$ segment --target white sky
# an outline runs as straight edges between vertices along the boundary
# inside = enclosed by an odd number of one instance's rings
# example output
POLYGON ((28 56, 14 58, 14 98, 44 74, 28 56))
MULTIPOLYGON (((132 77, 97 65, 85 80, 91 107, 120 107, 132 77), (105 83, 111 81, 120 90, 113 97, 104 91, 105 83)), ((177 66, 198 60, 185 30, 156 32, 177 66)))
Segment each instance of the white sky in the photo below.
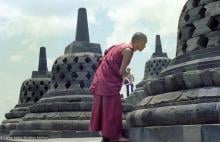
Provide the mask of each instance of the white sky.
MULTIPOLYGON (((112 0, 58 0, 0 0, 0 85, 0 120, 4 120, 4 114, 12 109, 17 104, 21 85, 23 81, 31 77, 31 72, 38 69, 38 57, 39 47, 44 46, 47 48, 47 53, 49 68, 50 71, 55 59, 59 56, 63 55, 65 47, 75 39, 75 29, 77 12, 78 8, 83 7, 87 8, 88 19, 89 21, 90 41, 94 43, 100 43, 103 51, 112 44, 123 42, 129 42, 131 35, 135 32, 140 31, 147 34, 149 41, 146 49, 141 53, 135 53, 130 66, 136 79, 135 84, 141 81, 143 77, 145 63, 151 56, 154 51, 155 39, 156 34, 160 34, 161 36, 163 51, 167 52, 169 57, 172 58, 175 56, 176 48, 176 42, 177 26, 181 10, 186 0, 112 0)), ((125 88, 121 88, 123 93, 125 88)))

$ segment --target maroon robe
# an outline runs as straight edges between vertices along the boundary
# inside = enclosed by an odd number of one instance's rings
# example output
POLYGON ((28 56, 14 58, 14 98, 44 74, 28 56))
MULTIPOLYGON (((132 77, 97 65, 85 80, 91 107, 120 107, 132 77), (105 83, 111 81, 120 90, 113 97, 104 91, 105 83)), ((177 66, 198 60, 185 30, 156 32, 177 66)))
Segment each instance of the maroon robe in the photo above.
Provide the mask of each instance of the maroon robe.
POLYGON ((107 138, 112 139, 116 139, 120 138, 122 129, 122 108, 121 101, 120 92, 122 85, 122 77, 119 72, 123 57, 122 54, 122 50, 126 48, 130 48, 133 52, 133 48, 131 44, 126 44, 122 43, 124 44, 115 45, 109 48, 105 51, 104 55, 101 59, 98 66, 93 78, 90 88, 90 92, 93 96, 92 116, 91 117, 90 121, 89 130, 94 132, 98 131, 102 131, 102 135, 107 138))

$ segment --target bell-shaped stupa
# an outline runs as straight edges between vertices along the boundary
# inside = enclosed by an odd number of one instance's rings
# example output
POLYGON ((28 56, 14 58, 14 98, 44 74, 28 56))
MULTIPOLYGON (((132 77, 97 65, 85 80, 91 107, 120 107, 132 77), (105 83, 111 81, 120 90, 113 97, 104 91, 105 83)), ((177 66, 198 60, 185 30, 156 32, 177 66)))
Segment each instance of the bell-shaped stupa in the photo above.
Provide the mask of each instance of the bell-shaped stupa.
POLYGON ((177 46, 176 58, 172 60, 167 68, 161 72, 160 77, 145 84, 145 92, 148 96, 138 104, 137 110, 129 113, 127 120, 131 129, 131 141, 134 142, 146 141, 157 142, 167 141, 172 142, 216 142, 220 140, 220 112, 220 93, 220 69, 219 71, 220 63, 220 0, 188 0, 183 9, 179 20, 177 46))
POLYGON ((28 113, 29 113, 29 106, 33 105, 34 104, 47 92, 50 87, 50 77, 51 75, 49 71, 48 73, 46 54, 46 49, 45 47, 41 47, 40 49, 39 62, 38 67, 38 71, 33 71, 32 73, 32 77, 29 79, 25 80, 22 84, 20 91, 19 101, 17 105, 8 113, 4 114, 7 119, 2 122, 2 131, 6 133, 7 133, 12 130, 16 129, 17 124, 21 121, 23 116, 28 113))
MULTIPOLYGON (((90 119, 91 115, 92 101, 92 95, 89 94, 89 87, 99 59, 102 55, 100 44, 90 43, 86 9, 81 7, 78 11, 78 16, 75 41, 68 45, 65 50, 65 54, 57 58, 54 63, 52 69, 52 80, 51 87, 45 95, 34 105, 30 107, 30 113, 24 116, 23 121, 19 123, 17 129, 11 132, 11 136, 27 136, 34 137, 32 136, 47 137, 51 138, 55 137, 59 138, 64 137, 88 137, 99 136, 99 133, 92 133, 88 131, 88 126, 90 119)), ((125 113, 134 109, 132 106, 127 105, 124 109, 125 113)))
POLYGON ((167 67, 170 61, 170 59, 168 58, 167 54, 163 52, 162 47, 160 36, 161 35, 156 35, 155 50, 155 51, 152 55, 151 59, 146 62, 145 67, 144 77, 142 81, 136 85, 136 89, 134 91, 131 95, 132 96, 127 97, 126 100, 129 103, 135 105, 139 102, 148 95, 144 93, 144 84, 149 81, 153 80, 159 77, 160 72, 167 67))

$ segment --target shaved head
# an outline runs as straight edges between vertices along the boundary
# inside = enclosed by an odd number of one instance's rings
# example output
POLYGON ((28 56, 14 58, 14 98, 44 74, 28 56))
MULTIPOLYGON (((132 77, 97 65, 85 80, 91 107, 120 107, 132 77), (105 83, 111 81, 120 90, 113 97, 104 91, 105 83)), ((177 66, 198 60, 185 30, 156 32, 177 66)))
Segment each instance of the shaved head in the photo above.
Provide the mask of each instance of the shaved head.
POLYGON ((144 33, 140 32, 136 32, 132 37, 132 41, 131 39, 132 43, 133 43, 137 41, 141 41, 140 40, 147 42, 147 37, 144 33))

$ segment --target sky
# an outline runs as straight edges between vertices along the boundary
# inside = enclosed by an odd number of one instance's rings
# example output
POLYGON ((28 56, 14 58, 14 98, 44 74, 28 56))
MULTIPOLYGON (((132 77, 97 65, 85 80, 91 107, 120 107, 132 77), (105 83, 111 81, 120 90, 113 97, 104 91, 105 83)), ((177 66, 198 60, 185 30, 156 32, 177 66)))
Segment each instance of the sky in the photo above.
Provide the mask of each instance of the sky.
MULTIPOLYGON (((75 40, 76 21, 78 8, 85 7, 87 11, 89 25, 90 41, 93 43, 100 43, 103 52, 110 45, 124 42, 129 42, 132 34, 139 31, 145 33, 148 37, 148 43, 143 51, 135 53, 129 66, 135 77, 135 84, 139 83, 143 78, 144 74, 144 68, 145 64, 150 58, 155 49, 155 37, 157 34, 161 35, 163 50, 171 58, 175 58, 176 49, 177 29, 179 17, 186 0, 107 0, 22 0, 0 0, 0 92, 0 121, 5 119, 4 114, 10 111, 18 103, 20 88, 23 81, 30 78, 32 71, 38 69, 38 64, 39 48, 43 46, 47 48, 48 68, 50 70, 56 58, 63 55, 65 47, 70 43, 75 40)), ((123 87, 121 92, 125 94, 125 87, 123 87)))

